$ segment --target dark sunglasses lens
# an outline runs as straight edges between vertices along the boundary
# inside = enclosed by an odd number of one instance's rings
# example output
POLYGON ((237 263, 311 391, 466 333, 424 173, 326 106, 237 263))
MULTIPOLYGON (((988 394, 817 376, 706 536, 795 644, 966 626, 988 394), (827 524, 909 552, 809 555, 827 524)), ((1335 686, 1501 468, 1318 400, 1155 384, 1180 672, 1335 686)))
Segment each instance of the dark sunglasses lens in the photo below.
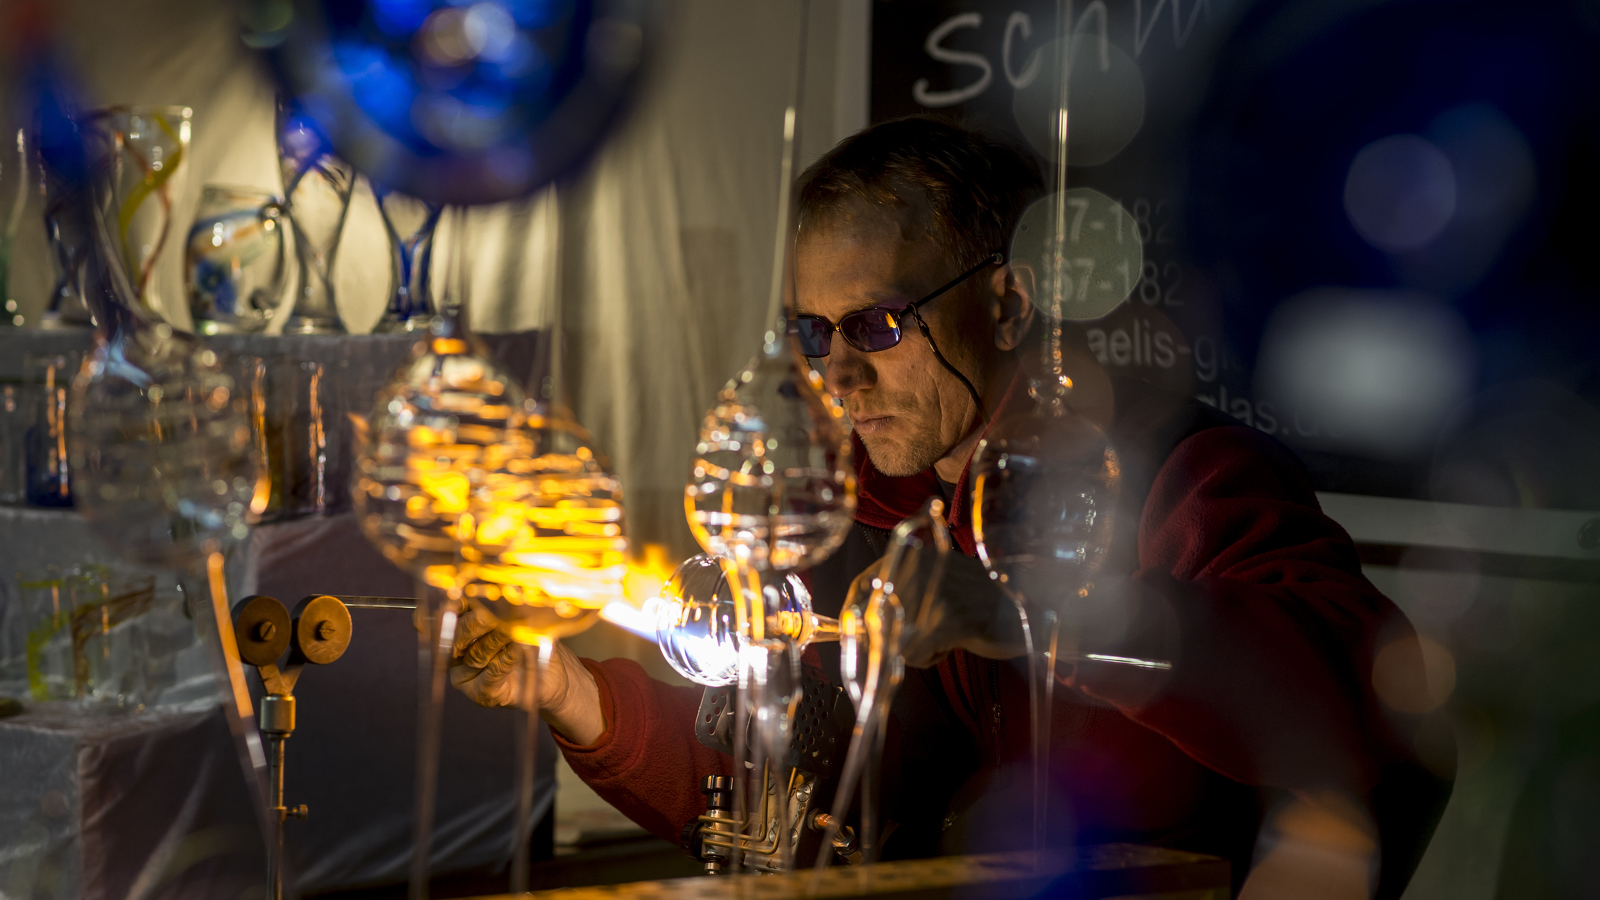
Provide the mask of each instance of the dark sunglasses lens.
POLYGON ((828 356, 830 351, 832 329, 826 320, 808 316, 801 316, 796 319, 794 329, 799 341, 801 351, 805 356, 815 358, 828 356))
POLYGON ((840 331, 852 345, 863 352, 876 352, 894 347, 900 341, 899 313, 877 307, 849 314, 840 321, 840 331))

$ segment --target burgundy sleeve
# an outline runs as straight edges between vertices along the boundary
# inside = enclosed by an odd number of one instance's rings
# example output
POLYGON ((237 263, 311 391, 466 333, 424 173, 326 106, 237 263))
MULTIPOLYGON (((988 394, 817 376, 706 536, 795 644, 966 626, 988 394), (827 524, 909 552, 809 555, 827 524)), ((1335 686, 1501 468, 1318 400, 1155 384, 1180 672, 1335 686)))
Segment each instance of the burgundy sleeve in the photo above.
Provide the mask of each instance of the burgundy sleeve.
POLYGON ((706 775, 731 773, 731 759, 699 743, 693 731, 702 689, 670 686, 650 678, 636 662, 622 658, 599 662, 583 660, 598 685, 606 730, 591 746, 576 745, 555 733, 556 742, 576 774, 609 803, 650 832, 677 845, 683 826, 705 812, 705 797, 698 789, 706 775))
POLYGON ((1285 448, 1249 427, 1217 427, 1192 435, 1174 450, 1158 474, 1143 511, 1139 531, 1139 568, 1129 595, 1139 618, 1159 623, 1138 650, 1169 653, 1175 667, 1156 691, 1136 684, 1126 667, 1098 664, 1080 668, 1074 683, 1084 692, 1119 706, 1130 718, 1163 735, 1197 761, 1239 782, 1285 788, 1335 787, 1365 793, 1389 762, 1406 753, 1372 690, 1370 673, 1378 642, 1413 633, 1403 614, 1363 577, 1353 543, 1340 526, 1322 513, 1304 469, 1285 448))

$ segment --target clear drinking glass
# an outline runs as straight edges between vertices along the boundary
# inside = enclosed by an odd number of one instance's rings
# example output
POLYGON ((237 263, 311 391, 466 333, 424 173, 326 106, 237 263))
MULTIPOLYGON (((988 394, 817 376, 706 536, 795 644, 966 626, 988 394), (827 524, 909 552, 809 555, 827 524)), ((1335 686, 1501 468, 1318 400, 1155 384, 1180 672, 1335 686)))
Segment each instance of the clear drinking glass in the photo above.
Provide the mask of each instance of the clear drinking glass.
POLYGON ((356 177, 350 165, 332 155, 325 140, 309 119, 297 113, 287 102, 279 100, 277 126, 279 163, 284 186, 285 210, 294 233, 294 244, 298 270, 293 303, 283 332, 297 334, 338 334, 347 331, 337 309, 332 274, 356 177))
POLYGON ((207 184, 202 191, 198 212, 188 234, 185 251, 185 278, 193 330, 202 334, 260 331, 271 320, 281 298, 287 266, 281 201, 267 191, 207 184))
POLYGON ((94 116, 97 125, 105 131, 112 145, 110 213, 120 258, 139 304, 160 312, 175 310, 178 288, 160 263, 172 236, 175 207, 184 195, 192 130, 192 110, 182 106, 115 106, 102 109, 94 116))

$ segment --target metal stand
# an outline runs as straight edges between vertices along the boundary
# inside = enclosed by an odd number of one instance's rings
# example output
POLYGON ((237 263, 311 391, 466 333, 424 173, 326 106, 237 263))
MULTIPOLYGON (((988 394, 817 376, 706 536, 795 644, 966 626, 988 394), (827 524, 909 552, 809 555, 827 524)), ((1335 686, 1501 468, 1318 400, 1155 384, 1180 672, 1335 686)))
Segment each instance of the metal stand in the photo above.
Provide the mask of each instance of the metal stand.
POLYGON ((257 711, 258 728, 267 740, 267 765, 269 792, 269 814, 274 827, 268 850, 268 897, 272 900, 283 900, 284 824, 289 817, 305 820, 309 812, 305 804, 287 808, 284 798, 284 770, 286 743, 295 728, 296 700, 292 692, 305 663, 324 665, 339 659, 348 647, 352 631, 351 615, 343 603, 330 596, 311 596, 298 603, 292 617, 281 602, 269 596, 259 595, 243 598, 233 609, 234 632, 241 660, 256 667, 266 692, 257 711), (281 670, 276 663, 287 649, 290 655, 281 670))
MULTIPOLYGON (((736 780, 727 776, 708 776, 699 787, 707 798, 707 813, 686 825, 680 838, 687 851, 705 864, 707 874, 784 871, 783 842, 786 838, 797 854, 816 854, 827 836, 840 862, 856 865, 861 859, 855 831, 836 822, 824 811, 837 781, 855 712, 843 689, 828 683, 817 671, 804 672, 802 697, 795 715, 795 737, 783 759, 767 759, 760 770, 747 772, 759 788, 748 812, 740 812, 736 800, 736 780)), ((696 736, 701 744, 732 756, 736 719, 732 689, 728 687, 707 688, 696 718, 696 736)))

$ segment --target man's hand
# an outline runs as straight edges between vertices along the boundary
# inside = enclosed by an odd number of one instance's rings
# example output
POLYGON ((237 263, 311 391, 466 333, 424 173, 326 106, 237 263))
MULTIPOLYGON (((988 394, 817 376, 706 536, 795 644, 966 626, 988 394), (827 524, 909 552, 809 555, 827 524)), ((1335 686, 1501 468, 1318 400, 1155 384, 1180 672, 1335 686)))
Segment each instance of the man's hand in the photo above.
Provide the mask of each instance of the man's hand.
MULTIPOLYGON (((450 682, 476 704, 487 707, 526 705, 519 695, 518 660, 524 651, 499 626, 498 620, 483 607, 471 603, 457 620, 453 656, 449 664, 450 682)), ((558 642, 538 681, 540 717, 574 744, 590 745, 606 731, 598 688, 591 674, 571 651, 558 642)))
MULTIPOLYGON (((1020 620, 1015 604, 999 589, 979 560, 952 552, 946 558, 934 605, 928 612, 926 630, 920 632, 911 627, 915 617, 915 598, 907 603, 909 641, 905 649, 906 665, 921 668, 932 666, 957 648, 994 659, 1008 659, 1027 653, 1020 620)), ((851 590, 864 600, 870 596, 871 580, 879 574, 881 560, 858 575, 851 590)), ((922 588, 913 585, 907 593, 914 597, 922 588)))

